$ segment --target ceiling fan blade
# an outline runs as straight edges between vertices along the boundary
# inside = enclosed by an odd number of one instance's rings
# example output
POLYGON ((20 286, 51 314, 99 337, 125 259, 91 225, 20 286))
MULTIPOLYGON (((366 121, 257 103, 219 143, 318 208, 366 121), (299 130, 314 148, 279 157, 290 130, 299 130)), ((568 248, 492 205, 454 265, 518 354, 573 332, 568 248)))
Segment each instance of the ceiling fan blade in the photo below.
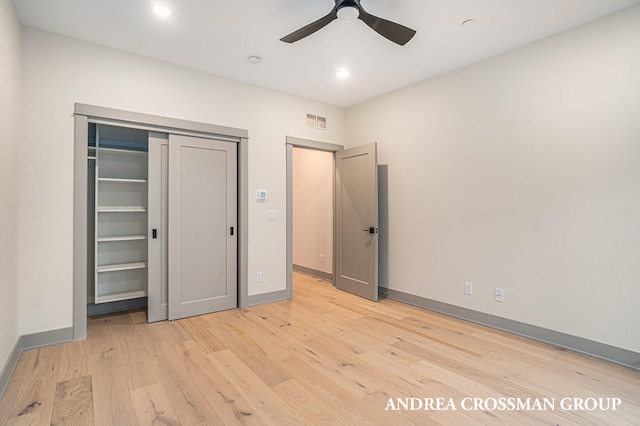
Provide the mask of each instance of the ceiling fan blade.
POLYGON ((368 13, 361 7, 359 7, 360 11, 359 19, 366 23, 371 28, 382 36, 399 45, 404 46, 416 33, 416 31, 402 25, 372 15, 368 13))
POLYGON ((314 22, 303 27, 280 39, 282 42, 292 43, 308 36, 314 33, 330 23, 337 18, 337 7, 333 7, 335 8, 327 15, 314 22))

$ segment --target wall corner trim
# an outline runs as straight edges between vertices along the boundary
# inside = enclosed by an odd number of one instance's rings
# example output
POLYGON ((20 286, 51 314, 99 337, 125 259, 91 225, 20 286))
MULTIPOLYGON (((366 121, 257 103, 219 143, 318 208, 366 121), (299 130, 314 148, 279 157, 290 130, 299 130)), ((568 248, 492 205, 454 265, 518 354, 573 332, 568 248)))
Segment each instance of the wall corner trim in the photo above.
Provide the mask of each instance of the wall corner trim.
POLYGON ((640 371, 640 353, 556 331, 517 321, 421 297, 388 288, 379 287, 380 296, 439 313, 475 323, 535 340, 611 362, 640 371))

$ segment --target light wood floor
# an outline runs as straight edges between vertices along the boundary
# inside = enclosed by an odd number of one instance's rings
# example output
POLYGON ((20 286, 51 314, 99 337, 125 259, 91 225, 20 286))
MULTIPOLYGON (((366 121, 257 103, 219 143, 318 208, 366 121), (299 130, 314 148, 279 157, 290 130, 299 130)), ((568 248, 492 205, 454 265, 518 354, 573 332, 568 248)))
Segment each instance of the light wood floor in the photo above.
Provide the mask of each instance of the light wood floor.
POLYGON ((103 425, 296 424, 396 425, 409 424, 471 425, 475 424, 640 425, 640 372, 388 300, 372 303, 336 290, 328 283, 296 274, 293 300, 234 310, 176 321, 147 325, 144 311, 89 319, 87 340, 24 352, 4 398, 0 402, 0 425, 103 425), (516 411, 494 409, 464 410, 462 402, 474 397, 489 405, 501 398, 555 399, 554 410, 516 411), (452 404, 458 410, 387 410, 390 398, 419 398, 423 404, 424 398, 443 398, 443 405, 452 404), (617 410, 562 410, 560 400, 568 397, 594 403, 586 398, 620 398, 622 402, 617 410))

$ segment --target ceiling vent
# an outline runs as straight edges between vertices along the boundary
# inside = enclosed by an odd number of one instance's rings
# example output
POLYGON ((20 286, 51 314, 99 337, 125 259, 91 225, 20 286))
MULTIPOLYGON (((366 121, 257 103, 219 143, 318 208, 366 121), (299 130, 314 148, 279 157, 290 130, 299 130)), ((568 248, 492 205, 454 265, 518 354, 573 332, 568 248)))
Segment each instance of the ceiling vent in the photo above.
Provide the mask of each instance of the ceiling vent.
POLYGON ((326 117, 323 117, 311 114, 307 114, 307 120, 306 125, 310 127, 313 127, 322 129, 326 129, 327 127, 327 122, 326 117))

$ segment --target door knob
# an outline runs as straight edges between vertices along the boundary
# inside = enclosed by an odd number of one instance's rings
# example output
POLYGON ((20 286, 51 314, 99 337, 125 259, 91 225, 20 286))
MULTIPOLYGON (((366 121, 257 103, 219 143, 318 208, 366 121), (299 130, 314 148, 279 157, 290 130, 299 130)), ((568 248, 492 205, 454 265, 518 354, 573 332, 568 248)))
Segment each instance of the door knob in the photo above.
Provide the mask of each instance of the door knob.
POLYGON ((371 227, 367 229, 362 230, 364 231, 362 232, 368 232, 370 234, 375 234, 376 232, 376 228, 372 227, 371 227))

